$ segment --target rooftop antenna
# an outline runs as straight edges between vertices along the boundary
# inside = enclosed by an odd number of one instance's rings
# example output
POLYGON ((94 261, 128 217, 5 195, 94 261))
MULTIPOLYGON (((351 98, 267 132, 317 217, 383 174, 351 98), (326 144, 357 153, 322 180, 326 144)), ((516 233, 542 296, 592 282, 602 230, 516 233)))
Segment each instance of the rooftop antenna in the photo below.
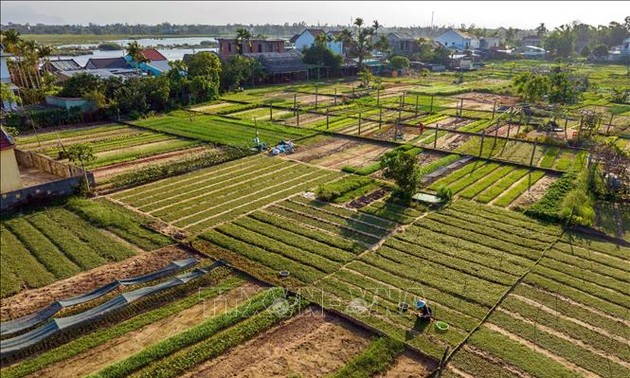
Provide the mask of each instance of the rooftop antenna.
POLYGON ((434 11, 432 11, 431 24, 431 29, 433 29, 434 13, 434 11))

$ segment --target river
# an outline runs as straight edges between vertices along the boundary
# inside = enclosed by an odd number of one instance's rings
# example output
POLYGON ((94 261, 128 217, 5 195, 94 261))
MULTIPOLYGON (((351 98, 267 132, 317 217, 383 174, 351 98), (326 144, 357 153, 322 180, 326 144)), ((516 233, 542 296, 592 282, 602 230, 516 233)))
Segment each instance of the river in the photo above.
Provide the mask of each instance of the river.
MULTIPOLYGON (((186 44, 193 46, 198 45, 203 41, 217 42, 214 37, 176 37, 174 38, 147 38, 135 40, 143 47, 156 47, 159 45, 164 46, 157 48, 169 61, 177 60, 181 60, 185 54, 202 51, 217 51, 216 47, 191 48, 173 47, 174 46, 180 46, 186 44)), ((79 65, 84 66, 90 58, 103 58, 120 57, 125 55, 127 51, 121 50, 107 51, 103 51, 96 49, 96 44, 71 44, 59 46, 68 48, 75 47, 92 49, 93 54, 89 54, 74 56, 55 55, 50 57, 50 60, 65 59, 74 59, 79 65)), ((106 41, 106 43, 116 43, 123 47, 133 40, 129 39, 106 41)))

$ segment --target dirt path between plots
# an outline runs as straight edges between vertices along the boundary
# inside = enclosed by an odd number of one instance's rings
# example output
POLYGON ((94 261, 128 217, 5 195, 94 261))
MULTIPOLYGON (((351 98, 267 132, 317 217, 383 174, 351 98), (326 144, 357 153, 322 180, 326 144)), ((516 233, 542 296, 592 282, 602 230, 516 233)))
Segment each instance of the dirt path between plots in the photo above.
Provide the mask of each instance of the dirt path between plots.
POLYGON ((375 378, 400 378, 423 377, 427 377, 432 370, 436 368, 436 364, 432 361, 407 350, 397 358, 392 367, 387 372, 375 376, 375 378))
POLYGON ((515 294, 511 294, 511 296, 525 303, 534 308, 539 309, 559 318, 564 320, 569 321, 605 336, 612 338, 621 343, 630 344, 629 340, 617 335, 611 333, 606 330, 584 322, 574 318, 569 317, 537 302, 528 298, 515 294))
POLYGON ((247 342, 242 344, 220 356, 201 365, 182 377, 246 377, 250 378, 285 377, 294 375, 302 377, 323 377, 335 372, 351 359, 363 351, 369 343, 370 334, 342 319, 312 308, 312 309, 290 319, 247 342))
POLYGON ((212 149, 205 146, 195 147, 169 152, 127 162, 96 168, 91 170, 94 174, 97 183, 101 182, 109 177, 124 173, 128 171, 139 169, 151 164, 156 164, 170 162, 182 158, 184 154, 186 158, 201 155, 212 150, 212 149))
POLYGON ((624 367, 630 370, 630 363, 622 360, 614 355, 607 354, 603 351, 595 348, 587 344, 580 340, 572 338, 572 337, 542 324, 532 321, 516 313, 499 307, 498 311, 502 312, 517 320, 534 327, 539 330, 561 339, 601 357, 604 359, 608 359, 615 363, 624 367))
MULTIPOLYGON (((519 208, 523 208, 528 206, 534 203, 540 199, 546 193, 549 188, 558 178, 548 175, 546 175, 541 178, 533 185, 529 191, 526 191, 510 204, 509 209, 519 208)), ((522 179, 517 181, 513 186, 518 185, 516 184, 524 180, 528 180, 528 173, 522 179)), ((505 193, 510 190, 511 187, 502 192, 505 193)))
POLYGON ((549 295, 554 296, 558 299, 570 304, 576 306, 593 313, 598 315, 609 319, 615 322, 621 322, 630 328, 630 321, 601 311, 591 306, 588 306, 553 292, 536 287, 533 286, 527 283, 523 283, 522 285, 532 290, 536 290, 545 293, 549 295))
POLYGON ((178 313, 112 340, 104 344, 49 367, 32 375, 38 378, 48 377, 52 378, 61 376, 72 377, 84 376, 90 373, 95 372, 117 361, 132 355, 151 345, 175 335, 207 319, 211 318, 239 305, 264 287, 252 282, 248 282, 215 298, 182 311, 178 313))
POLYGON ((553 360, 566 367, 567 369, 576 371, 588 378, 599 378, 599 376, 574 364, 569 361, 546 350, 535 344, 507 331, 502 328, 491 323, 485 323, 485 326, 491 330, 499 333, 509 338, 514 341, 527 347, 533 351, 541 354, 553 360))
POLYGON ((32 289, 23 291, 13 296, 0 300, 0 313, 3 320, 14 319, 34 312, 48 305, 54 301, 87 293, 98 287, 111 282, 115 279, 127 278, 152 272, 162 268, 174 260, 191 257, 191 254, 175 246, 170 246, 150 252, 144 252, 119 262, 106 264, 78 274, 65 280, 58 281, 42 288, 32 289))

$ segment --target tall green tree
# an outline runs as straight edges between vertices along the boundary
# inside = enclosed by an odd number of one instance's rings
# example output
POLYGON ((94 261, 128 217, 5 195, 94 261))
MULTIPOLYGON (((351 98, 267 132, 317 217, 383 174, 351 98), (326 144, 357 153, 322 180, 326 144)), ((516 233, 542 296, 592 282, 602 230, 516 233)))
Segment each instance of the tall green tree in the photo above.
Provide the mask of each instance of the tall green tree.
POLYGON ((351 56, 358 58, 358 64, 360 70, 363 66, 363 61, 370 56, 373 46, 372 42, 375 31, 374 27, 364 27, 364 20, 361 18, 356 18, 354 22, 355 30, 344 29, 337 35, 336 39, 347 45, 351 56))
POLYGON ((87 174, 87 171, 84 165, 96 159, 93 149, 91 145, 86 143, 79 143, 71 146, 66 149, 66 154, 69 160, 74 163, 79 163, 84 174, 84 182, 86 190, 89 192, 91 191, 87 174))
POLYGON ((420 185, 421 175, 418 168, 416 156, 399 150, 393 150, 383 155, 381 159, 381 164, 384 168, 384 177, 392 179, 396 182, 397 188, 396 194, 402 199, 406 201, 410 201, 412 197, 418 189, 420 185))

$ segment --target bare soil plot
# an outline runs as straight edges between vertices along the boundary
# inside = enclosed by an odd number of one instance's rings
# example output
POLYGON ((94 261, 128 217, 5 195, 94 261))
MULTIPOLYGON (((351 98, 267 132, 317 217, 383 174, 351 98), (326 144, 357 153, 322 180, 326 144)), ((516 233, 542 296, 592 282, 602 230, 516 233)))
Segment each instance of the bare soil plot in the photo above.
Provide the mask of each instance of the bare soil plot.
POLYGON ((495 102, 499 105, 505 105, 509 106, 517 104, 520 100, 518 97, 499 95, 488 93, 483 93, 471 92, 452 96, 456 99, 464 99, 464 109, 492 110, 495 102))
POLYGON ((312 312, 307 311, 286 321, 282 324, 268 331, 213 360, 209 361, 182 377, 285 377, 289 376, 310 377, 323 377, 333 373, 358 354, 369 344, 369 333, 340 318, 313 308, 312 312))
POLYGON ((551 184, 557 180, 557 178, 549 175, 545 175, 533 185, 529 191, 526 191, 512 203, 508 208, 513 209, 523 208, 528 206, 539 200, 546 192, 549 188, 551 184))
POLYGON ((117 338, 110 340, 104 344, 37 372, 37 377, 48 377, 52 378, 61 376, 80 377, 98 371, 115 362, 138 352, 151 345, 180 333, 193 326, 239 305, 261 290, 262 286, 256 283, 249 282, 241 286, 226 292, 208 302, 204 302, 117 338))
POLYGON ((462 146, 471 139, 472 136, 468 135, 454 134, 448 134, 442 138, 438 138, 436 146, 439 148, 448 150, 453 151, 462 146))
POLYGON ((288 118, 284 121, 286 125, 294 126, 303 126, 307 127, 309 124, 318 122, 325 121, 326 117, 325 115, 314 114, 308 113, 300 113, 299 118, 299 125, 298 124, 296 116, 288 118))
POLYGON ((398 357, 392 367, 387 371, 381 374, 375 376, 375 378, 406 378, 427 377, 430 373, 436 367, 434 362, 408 350, 398 357))
POLYGON ((315 160, 311 161, 312 164, 320 165, 329 168, 340 168, 346 165, 349 165, 355 167, 359 167, 378 161, 383 154, 392 148, 371 144, 360 144, 358 143, 351 147, 315 160))
POLYGON ((210 112, 220 110, 221 108, 234 105, 235 104, 227 102, 223 102, 221 103, 214 104, 208 105, 195 107, 191 108, 193 110, 203 112, 210 112))
POLYGON ((308 146, 308 147, 300 149, 296 152, 290 155, 290 159, 298 160, 304 162, 310 162, 344 150, 355 146, 359 144, 359 142, 349 140, 341 138, 329 138, 322 141, 308 146))
POLYGON ((161 249, 136 255, 123 261, 103 265, 88 271, 83 272, 70 278, 56 282, 47 286, 36 289, 25 290, 13 296, 0 300, 0 317, 4 320, 14 319, 34 312, 48 305, 54 301, 87 293, 96 288, 117 279, 126 278, 149 273, 164 267, 174 260, 191 257, 191 253, 174 246, 169 246, 161 249))

